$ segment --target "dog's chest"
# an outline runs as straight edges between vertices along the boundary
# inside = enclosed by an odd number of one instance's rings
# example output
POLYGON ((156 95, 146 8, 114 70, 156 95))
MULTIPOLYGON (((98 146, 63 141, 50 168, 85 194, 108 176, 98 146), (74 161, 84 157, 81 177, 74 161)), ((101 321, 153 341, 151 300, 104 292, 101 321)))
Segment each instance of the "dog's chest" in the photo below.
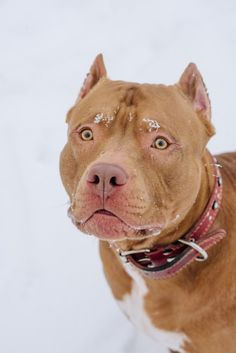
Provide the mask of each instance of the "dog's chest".
POLYGON ((140 330, 156 341, 168 350, 171 349, 180 353, 186 353, 183 349, 184 341, 188 340, 184 334, 158 329, 152 324, 151 320, 146 312, 144 308, 144 296, 147 294, 148 290, 144 280, 138 272, 133 269, 128 265, 125 265, 125 268, 133 280, 131 293, 125 294, 122 300, 118 302, 121 309, 128 317, 133 324, 140 330))

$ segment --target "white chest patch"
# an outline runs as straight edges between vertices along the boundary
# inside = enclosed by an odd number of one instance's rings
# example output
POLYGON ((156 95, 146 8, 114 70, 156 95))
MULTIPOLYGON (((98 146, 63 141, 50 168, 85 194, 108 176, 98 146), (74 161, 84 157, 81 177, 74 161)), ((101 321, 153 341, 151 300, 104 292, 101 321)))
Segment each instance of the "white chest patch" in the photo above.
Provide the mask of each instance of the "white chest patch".
POLYGON ((129 318, 134 325, 144 333, 168 349, 171 349, 180 353, 185 353, 182 347, 185 341, 188 341, 188 339, 184 334, 158 329, 153 325, 144 308, 143 300, 148 291, 147 287, 144 280, 140 274, 136 270, 131 268, 129 264, 125 264, 125 269, 129 274, 133 280, 132 289, 131 293, 125 295, 121 301, 117 301, 121 309, 129 318))

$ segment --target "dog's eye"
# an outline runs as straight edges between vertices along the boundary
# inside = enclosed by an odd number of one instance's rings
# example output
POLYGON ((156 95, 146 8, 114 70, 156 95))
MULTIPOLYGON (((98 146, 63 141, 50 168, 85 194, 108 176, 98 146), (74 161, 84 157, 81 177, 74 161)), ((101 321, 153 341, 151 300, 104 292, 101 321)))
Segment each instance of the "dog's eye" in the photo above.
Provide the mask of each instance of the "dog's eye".
POLYGON ((88 141, 93 140, 93 134, 92 130, 88 129, 84 129, 84 130, 80 132, 81 139, 85 141, 88 141))
POLYGON ((169 143, 162 137, 158 137, 154 142, 154 148, 162 150, 166 149, 169 145, 169 143))

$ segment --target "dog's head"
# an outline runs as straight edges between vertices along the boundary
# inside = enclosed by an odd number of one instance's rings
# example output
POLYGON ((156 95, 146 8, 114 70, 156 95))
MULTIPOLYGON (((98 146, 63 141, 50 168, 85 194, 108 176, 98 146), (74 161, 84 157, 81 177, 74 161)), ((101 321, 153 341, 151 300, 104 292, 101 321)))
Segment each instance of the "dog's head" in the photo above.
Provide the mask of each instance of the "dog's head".
POLYGON ((189 64, 177 84, 171 86, 148 84, 141 84, 118 81, 112 81, 107 78, 102 56, 98 55, 90 69, 75 105, 70 110, 67 116, 68 130, 68 141, 61 154, 60 170, 64 186, 70 198, 71 205, 69 209, 69 213, 73 221, 82 232, 94 235, 102 239, 111 240, 134 239, 138 240, 158 234, 160 237, 182 221, 194 204, 199 191, 202 175, 202 160, 206 145, 214 130, 210 120, 211 111, 208 95, 200 73, 195 64, 189 64))

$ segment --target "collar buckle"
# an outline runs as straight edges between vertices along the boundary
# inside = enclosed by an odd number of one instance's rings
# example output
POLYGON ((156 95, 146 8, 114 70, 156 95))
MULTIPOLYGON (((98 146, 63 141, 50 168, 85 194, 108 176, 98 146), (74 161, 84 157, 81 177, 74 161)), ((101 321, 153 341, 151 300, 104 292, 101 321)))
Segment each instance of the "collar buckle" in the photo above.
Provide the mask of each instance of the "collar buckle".
POLYGON ((129 261, 128 257, 129 255, 145 253, 149 253, 151 250, 147 248, 145 249, 134 250, 130 250, 124 251, 118 248, 119 249, 116 249, 118 254, 124 263, 128 263, 129 261))

